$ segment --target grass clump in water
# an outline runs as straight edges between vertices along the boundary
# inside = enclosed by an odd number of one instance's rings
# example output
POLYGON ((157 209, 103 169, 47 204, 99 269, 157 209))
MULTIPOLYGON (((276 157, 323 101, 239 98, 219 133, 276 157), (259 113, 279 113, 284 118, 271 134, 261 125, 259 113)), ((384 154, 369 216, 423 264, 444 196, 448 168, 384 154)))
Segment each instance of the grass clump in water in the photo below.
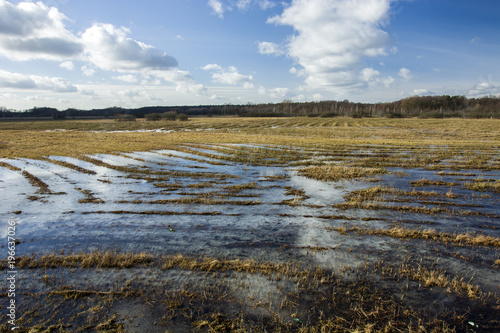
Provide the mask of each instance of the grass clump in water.
POLYGON ((305 168, 299 170, 299 175, 318 180, 325 181, 332 181, 349 180, 368 177, 389 173, 385 169, 379 168, 370 168, 327 165, 328 166, 317 166, 305 168))

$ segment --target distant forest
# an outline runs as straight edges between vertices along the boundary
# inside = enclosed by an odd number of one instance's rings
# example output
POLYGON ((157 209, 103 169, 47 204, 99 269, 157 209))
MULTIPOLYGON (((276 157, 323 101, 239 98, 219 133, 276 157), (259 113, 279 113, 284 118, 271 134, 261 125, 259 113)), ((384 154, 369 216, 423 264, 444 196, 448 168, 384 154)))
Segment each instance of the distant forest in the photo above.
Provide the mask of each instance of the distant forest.
POLYGON ((477 98, 467 98, 463 96, 446 96, 416 96, 389 103, 354 103, 347 100, 341 101, 327 101, 298 103, 286 100, 280 103, 234 105, 230 104, 220 105, 178 106, 153 106, 130 109, 118 107, 111 107, 102 109, 82 110, 72 108, 64 110, 46 107, 35 107, 31 109, 22 111, 9 110, 5 108, 0 108, 0 120, 29 119, 74 119, 97 118, 115 118, 121 115, 130 115, 131 117, 142 118, 149 114, 163 114, 167 112, 195 116, 203 115, 207 116, 234 115, 244 117, 282 117, 299 116, 322 117, 335 117, 339 116, 359 118, 364 117, 387 117, 396 118, 410 117, 433 118, 448 118, 452 117, 467 118, 500 118, 500 98, 492 96, 477 98))

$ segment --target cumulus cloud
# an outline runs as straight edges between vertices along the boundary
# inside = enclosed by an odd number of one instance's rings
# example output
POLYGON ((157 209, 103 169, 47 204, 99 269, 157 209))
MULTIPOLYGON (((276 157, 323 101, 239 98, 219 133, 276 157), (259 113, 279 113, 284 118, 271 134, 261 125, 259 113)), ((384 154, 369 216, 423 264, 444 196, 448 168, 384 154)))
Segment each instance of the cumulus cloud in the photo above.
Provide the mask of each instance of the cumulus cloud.
POLYGON ((275 6, 276 6, 276 3, 272 1, 266 0, 261 0, 257 1, 258 5, 262 10, 266 10, 275 6))
POLYGON ((404 79, 408 80, 412 78, 414 78, 413 77, 410 70, 406 68, 401 68, 398 74, 398 75, 404 79))
POLYGON ((222 67, 220 65, 216 64, 208 64, 205 66, 201 68, 206 71, 211 70, 222 70, 222 67))
POLYGON ((389 76, 381 81, 383 82, 383 83, 386 88, 389 88, 390 86, 395 80, 393 77, 389 76))
POLYGON ((47 90, 57 92, 76 92, 77 88, 67 81, 62 78, 56 77, 49 77, 33 75, 25 75, 18 73, 14 73, 2 70, 0 70, 0 87, 11 88, 32 89, 47 90))
POLYGON ((241 85, 245 88, 252 88, 254 87, 252 75, 245 76, 239 73, 236 67, 232 66, 227 68, 223 68, 216 64, 208 64, 201 69, 216 71, 211 75, 214 82, 231 85, 241 85))
POLYGON ((114 71, 134 71, 146 69, 169 69, 178 65, 176 59, 156 48, 128 37, 130 31, 123 27, 117 28, 110 24, 96 23, 78 36, 67 30, 64 24, 67 18, 54 7, 49 8, 42 3, 21 2, 16 6, 4 0, 0 0, 0 53, 10 59, 22 61, 37 59, 57 60, 62 61, 66 64, 72 60, 86 60, 97 68, 114 71))
POLYGON ((364 57, 370 57, 387 54, 385 50, 389 41, 388 35, 382 28, 387 19, 390 6, 390 0, 340 0, 336 1, 322 0, 294 0, 289 6, 285 8, 282 14, 268 19, 268 23, 292 26, 297 32, 289 38, 287 46, 287 54, 294 59, 304 69, 297 72, 306 76, 306 84, 312 88, 323 88, 333 90, 359 88, 366 85, 366 75, 359 75, 364 57))
POLYGON ((258 90, 258 93, 262 95, 267 95, 275 99, 282 99, 289 93, 289 89, 287 88, 280 88, 282 87, 266 89, 265 87, 261 86, 260 86, 258 90))
POLYGON ((82 74, 86 76, 92 76, 94 75, 96 71, 91 67, 85 65, 81 67, 82 74))
POLYGON ((238 9, 243 10, 247 10, 249 8, 252 1, 253 0, 239 0, 236 5, 238 9))
POLYGON ((62 63, 61 62, 60 67, 71 71, 74 70, 74 66, 73 62, 69 61, 66 61, 62 63))
POLYGON ((110 24, 106 24, 96 23, 82 34, 81 38, 85 46, 89 61, 99 68, 107 70, 118 71, 134 71, 146 69, 168 69, 178 66, 176 59, 154 47, 132 39, 126 36, 131 32, 123 27, 117 28, 110 24))
POLYGON ((419 88, 421 89, 414 89, 411 94, 414 96, 420 96, 431 95, 434 93, 429 90, 424 88, 419 88))
POLYGON ((213 13, 222 19, 226 11, 231 11, 235 9, 243 12, 248 10, 251 8, 258 8, 262 10, 267 10, 277 5, 277 2, 268 0, 208 0, 207 4, 211 9, 213 13))
POLYGON ((77 37, 65 28, 64 21, 68 19, 54 7, 50 8, 46 6, 41 2, 34 3, 28 2, 22 2, 16 5, 10 3, 4 0, 0 0, 0 54, 12 60, 22 61, 27 60, 36 59, 59 60, 78 57, 83 52, 83 46, 77 37))
POLYGON ((285 51, 278 44, 270 42, 264 42, 266 41, 262 42, 259 42, 258 46, 260 55, 261 54, 276 55, 281 55, 285 53, 285 51))
POLYGON ((475 85, 471 88, 468 91, 468 95, 472 97, 493 96, 500 96, 500 85, 496 83, 492 82, 491 83, 491 79, 490 82, 482 82, 475 85))
POLYGON ((140 80, 134 75, 130 75, 130 74, 128 75, 114 76, 113 79, 123 81, 123 82, 134 83, 138 82, 140 80))
POLYGON ((380 72, 372 68, 364 68, 360 73, 361 79, 366 82, 370 82, 374 81, 374 79, 380 75, 380 72))
POLYGON ((166 70, 160 70, 150 71, 149 74, 160 78, 168 82, 176 84, 176 91, 184 94, 205 95, 207 94, 207 89, 203 85, 196 82, 189 71, 181 70, 177 68, 174 68, 166 70))
MULTIPOLYGON (((162 80, 174 84, 179 91, 190 93, 206 93, 203 85, 197 84, 188 72, 179 70, 177 60, 163 51, 155 47, 130 38, 130 30, 124 27, 116 27, 110 24, 96 23, 81 33, 75 34, 66 29, 64 24, 67 18, 55 8, 49 8, 41 2, 21 2, 15 5, 4 0, 0 0, 0 54, 12 60, 25 61, 40 59, 57 61, 61 62, 60 67, 70 70, 75 68, 74 61, 83 61, 84 65, 79 66, 84 76, 93 76, 97 69, 123 73, 115 79, 127 82, 138 82, 140 77, 149 83, 160 84, 162 80)), ((74 87, 66 81, 59 79, 50 80, 46 78, 30 76, 18 77, 10 75, 8 80, 4 72, 2 86, 22 86, 41 89, 48 89, 60 91, 74 91, 74 87)), ((213 1, 214 5, 219 1, 213 1)))
POLYGON ((364 82, 366 82, 369 86, 373 86, 381 84, 385 86, 387 88, 391 87, 390 86, 395 80, 393 77, 389 76, 385 77, 381 77, 381 73, 378 71, 372 68, 364 68, 364 69, 360 71, 359 79, 364 82))
POLYGON ((219 16, 219 18, 223 18, 224 14, 224 9, 222 3, 218 0, 209 0, 208 3, 208 5, 217 16, 219 16))

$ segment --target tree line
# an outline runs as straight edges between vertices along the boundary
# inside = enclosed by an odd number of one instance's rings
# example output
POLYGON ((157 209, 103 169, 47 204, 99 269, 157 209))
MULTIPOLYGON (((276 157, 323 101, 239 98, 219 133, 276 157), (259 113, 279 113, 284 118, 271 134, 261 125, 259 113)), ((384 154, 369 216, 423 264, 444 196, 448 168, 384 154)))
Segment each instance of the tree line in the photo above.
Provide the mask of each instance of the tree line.
POLYGON ((355 103, 347 100, 341 101, 293 102, 288 100, 278 103, 236 105, 229 104, 221 105, 177 106, 152 106, 130 109, 118 107, 112 107, 101 109, 83 110, 71 108, 64 110, 47 107, 37 107, 27 110, 19 111, 0 108, 0 119, 17 118, 64 119, 99 118, 113 118, 128 115, 138 118, 152 118, 151 113, 160 116, 164 114, 182 114, 190 116, 202 115, 207 116, 234 115, 245 117, 288 117, 292 116, 331 117, 344 116, 357 118, 366 117, 406 117, 439 118, 457 117, 464 118, 500 118, 500 97, 491 96, 478 98, 467 98, 463 96, 444 96, 417 96, 405 98, 394 102, 382 103, 355 103))

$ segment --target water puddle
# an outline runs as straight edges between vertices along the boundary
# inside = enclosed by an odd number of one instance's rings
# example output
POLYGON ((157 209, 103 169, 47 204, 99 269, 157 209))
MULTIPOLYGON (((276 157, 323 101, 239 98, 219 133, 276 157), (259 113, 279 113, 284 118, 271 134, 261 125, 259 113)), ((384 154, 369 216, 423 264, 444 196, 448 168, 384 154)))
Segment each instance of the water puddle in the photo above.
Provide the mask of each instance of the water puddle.
MULTIPOLYGON (((401 293, 399 281, 424 284, 404 267, 424 267, 452 278, 458 276, 472 283, 486 293, 498 294, 500 285, 499 269, 500 247, 492 245, 500 236, 500 196, 498 192, 472 190, 470 184, 479 178, 499 181, 499 171, 470 170, 457 174, 421 169, 388 168, 389 173, 373 179, 331 182, 320 181, 300 176, 297 171, 301 167, 255 165, 227 160, 235 149, 265 149, 280 151, 280 147, 252 145, 205 145, 201 147, 188 147, 193 153, 175 150, 92 155, 82 159, 52 155, 44 161, 25 159, 1 159, 12 168, 0 166, 0 214, 2 220, 16 222, 17 253, 18 257, 63 252, 72 253, 113 250, 135 253, 145 252, 158 257, 180 254, 197 258, 207 257, 252 260, 280 265, 295 263, 299 265, 319 267, 335 275, 353 278, 349 272, 361 275, 376 286, 401 293), (373 194, 368 198, 353 200, 352 193, 373 194), (474 238, 478 245, 469 245, 465 239, 474 238), (492 243, 487 243, 484 237, 491 237, 492 243), (421 234, 408 234, 418 230, 421 234)), ((187 284, 191 293, 202 288, 195 283, 202 283, 213 292, 214 282, 192 269, 161 270, 150 266, 154 273, 137 268, 113 271, 91 269, 70 274, 59 283, 83 290, 97 284, 103 290, 126 287, 125 281, 139 281, 149 274, 148 289, 170 280, 176 281, 175 291, 187 284)), ((234 311, 244 310, 251 316, 262 316, 286 294, 291 299, 295 282, 292 278, 281 281, 275 275, 227 273, 224 281, 236 280, 238 285, 226 293, 234 298, 234 311)), ((149 307, 141 303, 115 302, 113 308, 122 318, 133 310, 144 314, 149 307)), ((278 311, 290 325, 296 325, 295 314, 282 307, 278 311)), ((30 287, 35 291, 49 290, 38 276, 30 287)), ((332 158, 321 151, 302 150, 325 160, 332 158)), ((405 293, 411 305, 420 288, 405 293)), ((144 318, 143 331, 151 330, 153 319, 144 318)), ((350 153, 373 155, 378 151, 361 149, 350 153)), ((8 227, 5 222, 0 228, 0 234, 5 239, 8 227)), ((46 276, 58 275, 58 269, 39 273, 46 276)), ((452 307, 453 299, 442 298, 443 305, 452 307)), ((437 287, 445 295, 452 287, 437 287)), ((37 270, 28 270, 26 276, 38 274, 37 270)))

